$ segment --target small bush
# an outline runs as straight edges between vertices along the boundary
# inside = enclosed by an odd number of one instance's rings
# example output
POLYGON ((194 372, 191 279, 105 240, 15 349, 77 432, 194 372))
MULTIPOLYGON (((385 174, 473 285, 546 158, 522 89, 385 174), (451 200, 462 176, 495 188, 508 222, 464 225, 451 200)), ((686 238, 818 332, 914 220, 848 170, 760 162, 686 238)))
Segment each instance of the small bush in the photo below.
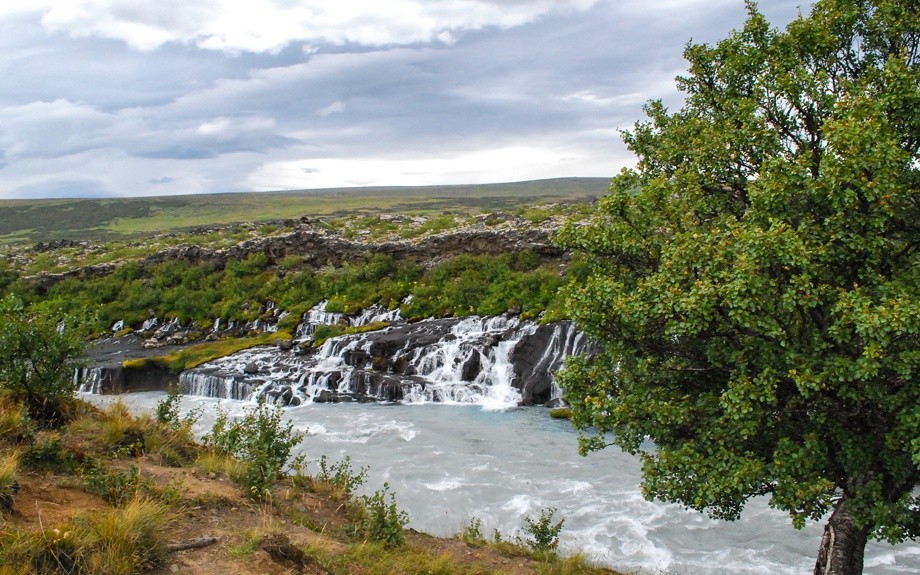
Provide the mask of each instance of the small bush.
POLYGON ((58 329, 60 315, 48 312, 40 313, 26 307, 20 302, 10 296, 0 301, 0 386, 25 404, 31 419, 42 426, 50 428, 62 425, 68 420, 67 403, 73 399, 75 391, 72 379, 76 364, 75 359, 82 351, 82 342, 72 329, 62 331, 58 329))
POLYGON ((385 547, 391 548, 403 545, 405 541, 404 532, 404 526, 410 521, 407 513, 398 509, 395 499, 395 494, 389 492, 389 483, 384 483, 383 490, 378 490, 371 496, 363 496, 364 510, 364 518, 363 523, 365 535, 368 540, 383 543, 385 547), (389 502, 386 501, 389 494, 389 502))
POLYGON ((242 419, 231 421, 226 413, 220 409, 211 431, 204 439, 207 444, 221 453, 244 461, 247 465, 241 482, 247 494, 255 499, 263 499, 269 497, 275 480, 289 467, 303 467, 304 455, 291 459, 291 451, 303 438, 306 434, 294 430, 292 422, 282 423, 282 411, 260 400, 257 407, 247 412, 242 419))
POLYGON ((467 543, 476 545, 484 543, 485 539, 482 530, 482 523, 480 519, 474 516, 458 535, 460 539, 467 543))
POLYGON ((78 462, 74 452, 66 448, 58 436, 47 436, 34 442, 23 451, 21 461, 23 467, 34 470, 61 472, 72 472, 76 467, 78 462))
POLYGON ((135 498, 141 493, 150 491, 151 485, 141 478, 139 468, 133 465, 126 471, 117 471, 108 469, 96 463, 85 470, 83 474, 83 484, 85 489, 100 496, 112 505, 119 506, 130 500, 135 498))
MULTIPOLYGON (((165 398, 157 403, 154 414, 159 430, 151 430, 156 431, 165 430, 168 437, 159 439, 173 440, 177 439, 188 444, 193 444, 194 442, 191 432, 193 426, 200 419, 202 412, 201 408, 192 409, 188 414, 182 415, 180 406, 182 394, 178 386, 171 386, 165 398)), ((165 435, 152 433, 148 435, 165 435)))
POLYGON ((165 398, 157 403, 154 413, 157 422, 169 428, 176 429, 182 425, 181 411, 180 407, 181 397, 181 393, 178 386, 171 386, 165 398))
POLYGON ((556 508, 541 510, 539 518, 535 520, 528 517, 524 518, 524 530, 527 536, 521 541, 533 551, 538 553, 547 552, 555 552, 558 546, 559 541, 558 536, 562 529, 564 522, 564 518, 554 524, 552 520, 557 510, 556 508))
POLYGON ((354 494, 355 490, 364 484, 366 480, 367 467, 361 467, 357 473, 352 469, 350 456, 345 456, 340 462, 329 464, 326 457, 322 456, 319 461, 320 472, 317 477, 317 479, 335 488, 339 495, 340 499, 347 501, 351 500, 354 494))

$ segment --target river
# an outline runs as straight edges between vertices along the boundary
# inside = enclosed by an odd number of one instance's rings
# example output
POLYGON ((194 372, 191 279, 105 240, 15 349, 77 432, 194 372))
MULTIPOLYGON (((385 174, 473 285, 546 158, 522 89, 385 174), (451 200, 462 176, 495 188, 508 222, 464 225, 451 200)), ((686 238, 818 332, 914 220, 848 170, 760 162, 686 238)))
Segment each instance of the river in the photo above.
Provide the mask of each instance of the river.
MULTIPOLYGON (((565 521, 561 536, 561 550, 566 553, 580 551, 597 561, 626 572, 718 575, 811 573, 823 526, 811 524, 796 532, 786 514, 770 509, 764 497, 751 502, 738 522, 718 521, 675 505, 645 501, 641 495, 639 459, 613 448, 581 458, 577 452, 577 434, 567 421, 550 419, 545 408, 486 410, 481 407, 437 404, 351 404, 310 404, 285 408, 285 415, 309 435, 300 446, 313 462, 324 455, 334 462, 349 454, 354 465, 369 467, 366 494, 388 482, 397 495, 398 506, 409 513, 411 527, 437 535, 455 535, 475 517, 481 520, 486 537, 496 528, 506 537, 519 533, 523 516, 537 517, 542 509, 554 508, 565 521)), ((910 542, 896 546, 872 542, 866 549, 865 573, 883 575, 920 572, 920 542, 910 542)), ((232 414, 241 413, 251 402, 184 396, 183 409, 204 408, 198 429, 202 434, 211 426, 218 403, 232 414)), ((120 396, 134 410, 152 409, 165 393, 153 392, 120 396)), ((113 396, 85 396, 95 402, 113 401, 113 396)))

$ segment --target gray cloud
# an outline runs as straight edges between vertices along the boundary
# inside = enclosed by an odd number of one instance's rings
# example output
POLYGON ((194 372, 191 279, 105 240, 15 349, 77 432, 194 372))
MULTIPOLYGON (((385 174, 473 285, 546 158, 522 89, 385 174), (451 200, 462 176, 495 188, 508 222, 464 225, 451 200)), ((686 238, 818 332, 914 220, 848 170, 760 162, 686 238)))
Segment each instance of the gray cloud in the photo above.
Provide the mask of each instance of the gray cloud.
MULTIPOLYGON (((632 161, 616 133, 641 117, 641 104, 652 97, 677 107, 681 100, 672 79, 686 67, 681 55, 687 40, 713 42, 744 22, 744 6, 740 0, 631 2, 599 1, 466 1, 476 14, 460 14, 446 1, 393 0, 410 9, 404 36, 398 20, 378 13, 339 13, 338 20, 381 28, 377 31, 339 32, 330 24, 320 32, 308 27, 280 31, 276 39, 262 41, 231 21, 221 34, 219 3, 181 2, 191 8, 170 12, 168 3, 146 4, 108 0, 84 0, 71 18, 43 7, 0 15, 0 70, 6 81, 0 97, 0 197, 59 197, 63 194, 122 195, 197 193, 370 184, 466 183, 562 176, 609 176, 632 161), (159 28, 175 30, 172 36, 156 36, 159 28)), ((773 22, 782 23, 796 16, 796 2, 782 1, 763 7, 773 22)), ((285 4, 314 8, 320 4, 293 0, 285 4)))

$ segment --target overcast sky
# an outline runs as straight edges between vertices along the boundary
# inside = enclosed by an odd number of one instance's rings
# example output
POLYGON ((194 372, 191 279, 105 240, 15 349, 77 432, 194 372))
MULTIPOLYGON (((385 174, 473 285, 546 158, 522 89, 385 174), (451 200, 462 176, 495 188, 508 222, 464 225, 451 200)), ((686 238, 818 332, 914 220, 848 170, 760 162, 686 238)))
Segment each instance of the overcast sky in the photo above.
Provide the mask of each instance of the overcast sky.
MULTIPOLYGON (((656 97, 675 107, 682 101, 672 79, 686 69, 681 54, 687 41, 714 42, 743 24, 746 9, 739 0, 0 0, 0 198, 133 196, 357 186, 483 183, 571 176, 611 176, 633 161, 617 134, 641 118, 641 103, 656 97)), ((779 28, 811 4, 805 0, 768 0, 760 7, 779 28)))

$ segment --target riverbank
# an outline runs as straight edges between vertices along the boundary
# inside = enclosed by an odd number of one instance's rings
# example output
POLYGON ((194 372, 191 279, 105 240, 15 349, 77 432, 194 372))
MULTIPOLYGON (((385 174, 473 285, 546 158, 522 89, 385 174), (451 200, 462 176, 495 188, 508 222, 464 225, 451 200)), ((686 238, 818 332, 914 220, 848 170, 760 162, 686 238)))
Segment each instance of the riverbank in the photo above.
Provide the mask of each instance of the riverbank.
POLYGON ((37 431, 16 416, 18 409, 8 401, 1 410, 0 459, 15 462, 13 480, 4 487, 10 496, 0 533, 0 571, 3 575, 38 572, 175 573, 202 574, 219 573, 320 573, 345 574, 423 573, 501 573, 518 575, 563 573, 612 574, 616 572, 593 566, 580 557, 560 558, 551 552, 538 552, 505 541, 497 544, 471 525, 463 530, 464 537, 438 538, 408 528, 404 544, 389 546, 370 537, 362 526, 367 509, 360 498, 348 496, 332 474, 289 476, 274 483, 270 496, 254 501, 239 486, 242 462, 225 458, 194 441, 189 419, 179 426, 162 423, 149 414, 134 416, 120 401, 101 409, 80 401, 73 406, 74 421, 56 431, 37 431))

